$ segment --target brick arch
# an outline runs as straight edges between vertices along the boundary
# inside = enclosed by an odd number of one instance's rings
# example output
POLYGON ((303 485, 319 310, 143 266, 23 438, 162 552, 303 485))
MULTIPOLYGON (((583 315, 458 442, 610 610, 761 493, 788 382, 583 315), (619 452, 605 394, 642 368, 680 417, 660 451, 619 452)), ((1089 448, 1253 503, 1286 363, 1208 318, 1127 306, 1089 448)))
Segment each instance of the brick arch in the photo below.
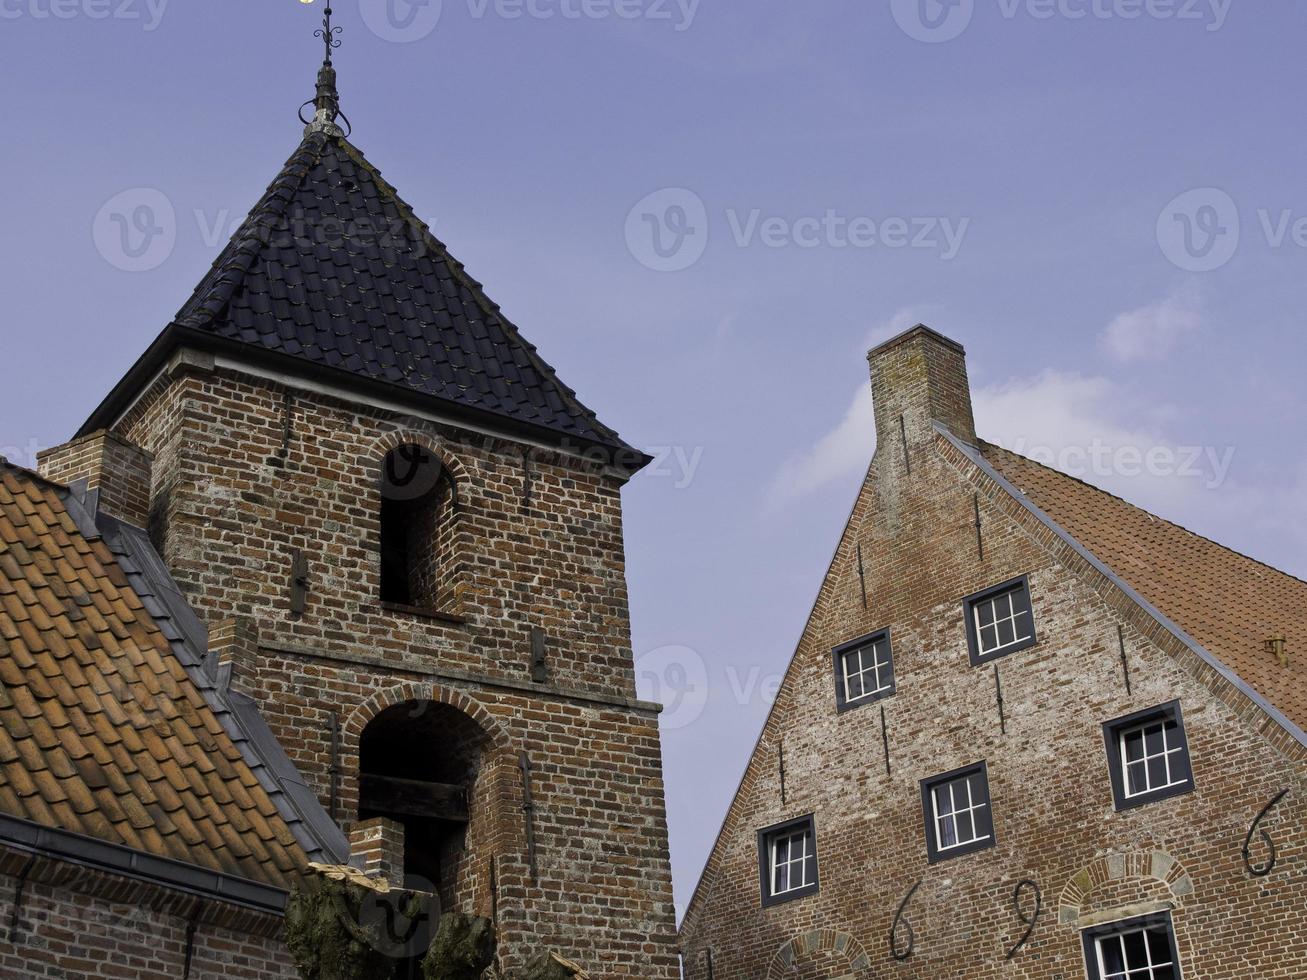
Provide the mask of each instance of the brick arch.
POLYGON ((1074 924, 1086 913, 1085 904, 1095 890, 1104 884, 1132 879, 1151 879, 1165 885, 1178 906, 1182 906, 1184 899, 1193 893, 1193 883, 1188 871, 1171 855, 1161 850, 1142 850, 1100 857, 1071 877, 1062 890, 1059 902, 1059 921, 1064 924, 1074 924))
POLYGON ((847 933, 830 928, 813 930, 798 936, 784 944, 773 957, 768 969, 767 980, 778 980, 793 970, 797 961, 816 952, 830 952, 841 954, 849 963, 848 978, 869 977, 871 966, 870 959, 861 943, 855 938, 847 933))
POLYGON ((388 453, 404 445, 420 445, 433 454, 451 474, 462 496, 472 486, 466 466, 458 456, 450 452, 450 447, 448 443, 419 428, 410 425, 390 430, 373 441, 370 453, 374 466, 382 466, 388 453))
POLYGON ((403 682, 378 691, 355 708, 344 725, 345 749, 352 756, 357 758, 362 733, 370 722, 385 710, 401 703, 428 701, 449 705, 459 710, 474 720, 486 734, 490 743, 497 752, 512 748, 510 738, 484 707, 461 692, 430 683, 403 682))

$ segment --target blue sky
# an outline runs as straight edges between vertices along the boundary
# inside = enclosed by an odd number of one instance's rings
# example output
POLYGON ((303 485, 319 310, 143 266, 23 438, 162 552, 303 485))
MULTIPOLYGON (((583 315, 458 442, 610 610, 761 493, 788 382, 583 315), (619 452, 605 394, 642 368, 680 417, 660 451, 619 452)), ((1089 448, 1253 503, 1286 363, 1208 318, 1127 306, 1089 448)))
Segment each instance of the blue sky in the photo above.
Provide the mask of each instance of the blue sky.
MULTIPOLYGON (((358 143, 601 417, 661 460, 626 491, 634 640, 644 694, 671 702, 663 724, 678 903, 686 903, 800 631, 874 445, 864 355, 871 344, 921 319, 968 346, 981 435, 1070 470, 1203 533, 1299 575, 1307 575, 1306 359, 1307 251, 1302 4, 1220 0, 660 0, 337 0, 342 98, 358 143)), ((68 436, 177 309, 300 138, 296 107, 312 95, 320 8, 288 0, 207 4, 136 0, 0 0, 3 236, 0 240, 0 452, 20 461, 68 436)))

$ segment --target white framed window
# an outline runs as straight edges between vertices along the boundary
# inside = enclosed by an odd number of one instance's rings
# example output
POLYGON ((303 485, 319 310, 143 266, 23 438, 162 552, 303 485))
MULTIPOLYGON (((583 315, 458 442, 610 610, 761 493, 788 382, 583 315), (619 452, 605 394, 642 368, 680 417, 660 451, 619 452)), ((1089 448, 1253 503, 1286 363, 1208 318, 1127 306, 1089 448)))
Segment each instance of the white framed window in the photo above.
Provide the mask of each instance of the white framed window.
POLYGON ((1104 730, 1115 801, 1119 810, 1189 792, 1193 787, 1191 760, 1179 702, 1173 702, 1106 723, 1104 730))
POLYGON ((986 763, 982 763, 922 781, 922 800, 925 819, 928 855, 931 863, 994 846, 993 822, 986 763))
POLYGON ((1028 580, 1023 577, 967 598, 964 602, 971 662, 974 666, 1034 645, 1037 638, 1030 598, 1028 580))
POLYGON ((833 651, 838 708, 843 711, 890 696, 895 692, 895 681, 892 648, 889 631, 885 630, 842 645, 833 651))
POLYGON ((759 862, 762 881, 762 898, 764 907, 795 899, 814 893, 819 886, 815 823, 812 815, 804 818, 761 831, 759 835, 759 862))
POLYGON ((1087 971, 1091 980, 1180 980, 1182 975, 1172 926, 1169 914, 1159 914, 1116 923, 1086 931, 1083 940, 1087 971))

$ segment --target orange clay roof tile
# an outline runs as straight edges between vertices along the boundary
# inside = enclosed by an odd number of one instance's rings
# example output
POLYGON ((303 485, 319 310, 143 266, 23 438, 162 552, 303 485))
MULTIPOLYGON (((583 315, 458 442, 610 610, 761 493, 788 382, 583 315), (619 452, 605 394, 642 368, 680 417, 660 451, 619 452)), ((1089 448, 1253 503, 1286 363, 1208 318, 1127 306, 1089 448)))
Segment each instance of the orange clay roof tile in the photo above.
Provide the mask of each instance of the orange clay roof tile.
POLYGON ((1307 729, 1307 583, 1158 517, 1090 485, 991 444, 981 444, 984 457, 1010 483, 1163 614, 1301 728, 1307 729), (1284 667, 1266 647, 1267 639, 1285 637, 1290 664, 1284 667))
POLYGON ((62 491, 31 474, 0 463, 0 812, 210 869, 282 886, 309 860, 296 837, 133 588, 104 539, 84 536, 68 511, 62 491))

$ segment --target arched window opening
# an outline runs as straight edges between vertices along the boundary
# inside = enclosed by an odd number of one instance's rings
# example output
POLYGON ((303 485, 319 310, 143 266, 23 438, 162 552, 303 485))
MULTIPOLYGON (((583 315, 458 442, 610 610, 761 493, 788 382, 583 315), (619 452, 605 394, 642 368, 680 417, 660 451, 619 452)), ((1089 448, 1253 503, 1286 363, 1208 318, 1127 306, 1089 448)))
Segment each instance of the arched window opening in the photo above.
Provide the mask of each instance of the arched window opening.
POLYGON ((381 601, 393 604, 433 610, 440 609, 452 584, 451 550, 454 519, 458 504, 456 487, 448 470, 435 455, 421 445, 407 444, 394 449, 385 459, 381 482, 380 532, 381 601))
POLYGON ((436 702, 409 702, 391 707, 377 716, 364 730, 360 745, 360 820, 386 816, 405 826, 404 871, 412 886, 436 893, 445 909, 459 908, 460 874, 466 870, 465 854, 473 818, 471 803, 489 739, 473 718, 451 706, 436 702))

